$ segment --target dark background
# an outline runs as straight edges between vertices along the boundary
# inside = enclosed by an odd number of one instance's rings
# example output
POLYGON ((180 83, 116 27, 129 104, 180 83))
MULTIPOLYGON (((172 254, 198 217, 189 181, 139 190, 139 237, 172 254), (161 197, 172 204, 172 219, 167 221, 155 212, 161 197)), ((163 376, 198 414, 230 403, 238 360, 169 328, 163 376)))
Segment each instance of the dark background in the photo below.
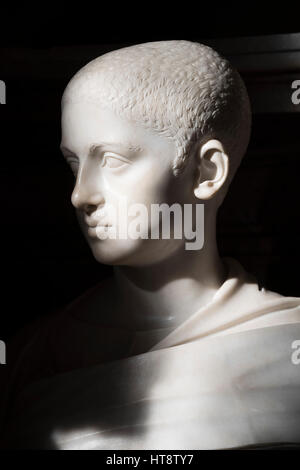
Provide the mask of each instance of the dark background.
MULTIPOLYGON (((246 2, 219 4, 174 4, 164 12, 161 5, 146 3, 117 5, 80 3, 71 5, 61 2, 58 6, 49 2, 37 6, 29 4, 1 6, 0 55, 0 78, 7 83, 7 104, 0 106, 2 215, 0 219, 2 239, 1 248, 1 299, 0 339, 5 339, 36 317, 60 308, 87 288, 111 273, 111 268, 98 264, 93 258, 79 230, 70 201, 73 178, 59 151, 60 135, 60 101, 64 88, 74 73, 90 60, 107 51, 128 45, 155 40, 180 39, 208 42, 215 39, 222 45, 221 38, 231 38, 230 48, 234 47, 234 38, 276 35, 300 32, 299 8, 293 3, 274 5, 261 2, 246 2)), ((249 149, 230 190, 219 217, 219 242, 221 255, 235 257, 267 287, 285 295, 300 296, 298 268, 300 259, 299 230, 300 113, 263 107, 253 115, 253 130, 249 149)), ((284 83, 300 75, 299 62, 294 70, 287 72, 279 59, 277 71, 263 72, 261 68, 240 71, 254 96, 264 79, 269 93, 273 84, 284 76, 284 83)), ((235 57, 248 53, 246 49, 236 53, 235 57)), ((274 84, 274 97, 277 89, 274 84)))

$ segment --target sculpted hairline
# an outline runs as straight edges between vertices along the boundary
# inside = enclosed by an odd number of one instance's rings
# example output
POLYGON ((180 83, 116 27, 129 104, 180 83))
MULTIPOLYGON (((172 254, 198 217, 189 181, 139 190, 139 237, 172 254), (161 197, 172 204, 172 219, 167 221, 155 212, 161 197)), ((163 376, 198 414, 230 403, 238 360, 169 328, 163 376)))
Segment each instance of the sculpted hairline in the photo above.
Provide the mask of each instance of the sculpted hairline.
POLYGON ((117 50, 96 58, 78 71, 68 84, 62 99, 63 104, 69 100, 82 99, 106 105, 119 115, 136 122, 176 141, 177 152, 173 169, 178 173, 183 169, 193 143, 208 134, 216 136, 223 134, 232 152, 234 148, 238 159, 242 157, 248 143, 250 132, 250 107, 246 90, 239 74, 229 63, 209 47, 186 41, 164 41, 157 43, 148 43, 117 50))

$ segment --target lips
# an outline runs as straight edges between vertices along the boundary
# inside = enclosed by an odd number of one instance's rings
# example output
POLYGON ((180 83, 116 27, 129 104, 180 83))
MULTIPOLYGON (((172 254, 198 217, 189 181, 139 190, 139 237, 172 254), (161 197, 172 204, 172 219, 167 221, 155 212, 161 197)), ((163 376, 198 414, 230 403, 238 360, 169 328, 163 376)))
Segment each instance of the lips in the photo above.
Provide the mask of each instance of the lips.
POLYGON ((87 226, 87 232, 90 238, 101 239, 101 235, 99 234, 106 233, 112 225, 107 222, 107 214, 106 214, 102 211, 98 211, 98 214, 97 211, 90 215, 85 214, 84 219, 85 222, 87 226))
POLYGON ((102 223, 94 217, 89 216, 85 216, 84 221, 85 219, 85 223, 89 226, 87 227, 93 227, 91 228, 98 226, 104 226, 108 225, 106 223, 102 223))
POLYGON ((89 236, 89 237, 97 239, 102 239, 101 236, 101 234, 108 234, 108 231, 110 227, 112 227, 113 226, 107 224, 105 225, 98 224, 97 226, 93 227, 89 226, 87 232, 89 236))
POLYGON ((85 222, 87 226, 92 228, 97 226, 98 224, 99 223, 95 220, 91 220, 90 218, 87 218, 86 217, 85 222))

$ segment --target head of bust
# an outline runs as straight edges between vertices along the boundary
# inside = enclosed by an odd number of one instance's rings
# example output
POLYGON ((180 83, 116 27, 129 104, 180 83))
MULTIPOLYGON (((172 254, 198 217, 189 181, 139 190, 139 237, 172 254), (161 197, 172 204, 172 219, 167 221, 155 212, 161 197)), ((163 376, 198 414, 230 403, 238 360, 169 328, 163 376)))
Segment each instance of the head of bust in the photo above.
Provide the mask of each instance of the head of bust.
POLYGON ((209 47, 193 42, 177 40, 141 44, 117 50, 98 57, 79 70, 67 85, 62 98, 62 136, 61 149, 76 175, 76 182, 72 197, 72 201, 77 210, 80 223, 96 259, 109 264, 146 264, 161 260, 182 248, 184 239, 154 240, 150 238, 128 239, 99 239, 99 230, 105 225, 116 225, 119 221, 111 221, 107 208, 116 206, 125 197, 128 205, 138 203, 148 208, 154 204, 204 204, 208 231, 211 224, 215 224, 215 216, 248 145, 251 126, 251 111, 245 86, 240 76, 230 63, 209 47))

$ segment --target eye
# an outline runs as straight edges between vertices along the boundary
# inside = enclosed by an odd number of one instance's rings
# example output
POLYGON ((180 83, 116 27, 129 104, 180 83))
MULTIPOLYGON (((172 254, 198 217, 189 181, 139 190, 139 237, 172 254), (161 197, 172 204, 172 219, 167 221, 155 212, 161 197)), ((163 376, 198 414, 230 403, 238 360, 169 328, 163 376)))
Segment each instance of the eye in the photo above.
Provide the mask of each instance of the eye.
POLYGON ((67 161, 75 177, 77 175, 79 163, 78 160, 72 159, 68 158, 70 159, 67 159, 67 161))
POLYGON ((110 153, 105 153, 103 157, 102 167, 103 166, 105 166, 109 168, 120 168, 126 165, 127 164, 131 164, 131 162, 127 159, 118 155, 110 153))

